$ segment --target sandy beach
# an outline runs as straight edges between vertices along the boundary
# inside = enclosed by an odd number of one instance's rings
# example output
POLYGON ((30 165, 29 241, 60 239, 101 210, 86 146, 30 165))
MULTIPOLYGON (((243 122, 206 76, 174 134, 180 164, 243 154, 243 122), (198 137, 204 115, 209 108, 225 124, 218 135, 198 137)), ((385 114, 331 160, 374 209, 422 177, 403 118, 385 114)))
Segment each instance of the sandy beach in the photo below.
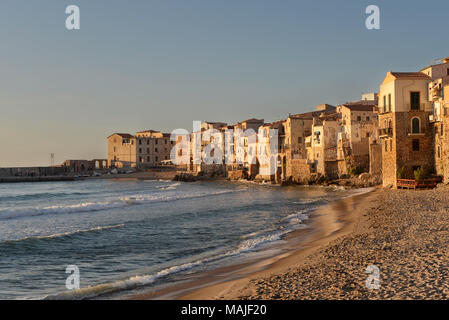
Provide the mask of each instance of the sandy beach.
POLYGON ((415 191, 377 189, 372 192, 338 201, 318 210, 313 216, 309 230, 290 234, 286 241, 292 249, 280 255, 249 265, 236 266, 233 270, 217 270, 213 273, 205 274, 194 281, 156 292, 135 296, 131 299, 301 299, 447 299, 449 295, 449 268, 447 264, 449 257, 447 247, 449 243, 449 187, 445 186, 433 190, 415 191), (371 265, 378 267, 380 272, 380 288, 368 290, 365 283, 368 276, 365 269, 371 265))

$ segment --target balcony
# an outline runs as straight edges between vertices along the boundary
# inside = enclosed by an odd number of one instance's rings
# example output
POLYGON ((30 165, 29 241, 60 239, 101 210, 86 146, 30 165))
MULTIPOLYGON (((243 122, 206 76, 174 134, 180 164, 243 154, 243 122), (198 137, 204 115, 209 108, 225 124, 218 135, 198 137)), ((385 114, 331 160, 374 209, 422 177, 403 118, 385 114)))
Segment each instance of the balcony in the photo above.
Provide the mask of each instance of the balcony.
POLYGON ((419 105, 415 105, 409 104, 406 105, 408 110, 411 111, 425 111, 426 104, 424 103, 420 103, 419 105))
POLYGON ((380 128, 379 130, 378 128, 378 132, 379 138, 381 138, 392 137, 393 135, 393 129, 391 128, 380 128))

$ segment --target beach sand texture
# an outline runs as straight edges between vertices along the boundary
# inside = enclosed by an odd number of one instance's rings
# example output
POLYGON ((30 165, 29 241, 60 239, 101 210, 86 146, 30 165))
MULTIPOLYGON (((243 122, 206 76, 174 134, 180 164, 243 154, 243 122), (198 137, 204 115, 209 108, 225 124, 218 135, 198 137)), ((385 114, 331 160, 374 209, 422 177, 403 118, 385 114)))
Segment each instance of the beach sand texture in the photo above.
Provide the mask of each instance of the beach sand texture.
POLYGON ((266 267, 256 269, 239 278, 208 285, 169 298, 182 299, 363 299, 449 299, 449 185, 432 190, 415 191, 409 190, 385 190, 379 189, 371 193, 342 200, 318 210, 313 221, 316 233, 308 235, 308 239, 302 247, 288 256, 274 258, 265 263, 266 267), (380 289, 368 289, 365 284, 368 277, 366 270, 369 265, 378 266, 380 273, 380 289))
POLYGON ((449 188, 447 186, 431 190, 421 191, 385 190, 377 193, 377 205, 360 215, 353 231, 348 235, 335 240, 313 253, 300 266, 282 274, 273 275, 267 278, 250 280, 246 291, 251 293, 235 298, 250 299, 447 299, 449 294, 449 188), (377 265, 380 271, 380 286, 378 290, 368 290, 365 284, 368 275, 365 271, 368 265, 377 265))

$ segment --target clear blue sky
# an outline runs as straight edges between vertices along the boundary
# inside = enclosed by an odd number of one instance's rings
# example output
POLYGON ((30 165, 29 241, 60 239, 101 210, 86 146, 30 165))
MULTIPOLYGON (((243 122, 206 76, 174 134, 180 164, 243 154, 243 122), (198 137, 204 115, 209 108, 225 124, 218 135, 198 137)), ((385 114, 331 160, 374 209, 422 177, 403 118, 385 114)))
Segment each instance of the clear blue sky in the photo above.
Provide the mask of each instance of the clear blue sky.
POLYGON ((1 0, 0 5, 0 166, 49 165, 51 152, 56 153, 56 160, 100 158, 106 157, 106 137, 113 132, 134 132, 150 128, 169 132, 175 128, 191 129, 192 120, 222 121, 231 123, 253 117, 264 118, 267 122, 283 118, 289 114, 307 111, 322 103, 336 104, 358 99, 362 92, 376 91, 387 70, 406 71, 419 70, 436 59, 449 56, 449 1, 351 0, 302 1, 296 0, 158 0, 107 0, 38 0, 1 0), (65 27, 65 7, 71 4, 79 5, 81 13, 81 31, 68 31, 65 27), (372 3, 381 8, 381 30, 366 30, 365 25, 365 8, 372 3))

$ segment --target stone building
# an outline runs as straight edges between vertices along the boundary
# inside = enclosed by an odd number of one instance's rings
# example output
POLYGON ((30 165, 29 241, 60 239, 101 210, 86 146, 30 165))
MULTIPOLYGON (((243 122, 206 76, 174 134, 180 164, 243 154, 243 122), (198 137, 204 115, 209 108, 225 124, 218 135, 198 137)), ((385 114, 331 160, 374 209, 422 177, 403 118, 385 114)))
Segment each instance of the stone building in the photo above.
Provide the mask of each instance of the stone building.
POLYGON ((285 125, 286 119, 274 122, 265 124, 259 128, 259 139, 257 143, 257 152, 259 156, 259 173, 256 178, 258 180, 263 180, 277 183, 280 182, 286 178, 286 159, 281 157, 280 148, 281 145, 285 144, 285 125))
POLYGON ((377 104, 377 100, 361 100, 344 104, 337 107, 337 111, 340 115, 341 119, 341 129, 338 136, 338 144, 337 149, 338 159, 338 171, 339 175, 348 174, 351 169, 357 169, 368 173, 370 166, 370 144, 374 143, 377 139, 377 135, 378 121, 376 112, 377 104))
POLYGON ((109 167, 126 168, 132 168, 136 167, 136 139, 133 135, 126 133, 114 133, 107 138, 108 146, 108 163, 109 167))
POLYGON ((137 167, 143 169, 153 166, 159 165, 163 161, 170 160, 170 153, 173 146, 174 142, 170 140, 170 134, 162 133, 158 131, 150 130, 137 132, 135 136, 127 133, 115 133, 108 137, 108 163, 109 167, 124 168, 135 168, 137 167))
POLYGON ((285 173, 282 175, 283 180, 299 183, 307 183, 310 179, 312 174, 316 173, 316 167, 313 161, 308 160, 307 149, 307 137, 311 137, 314 120, 322 116, 335 113, 336 107, 328 104, 322 104, 317 106, 317 111, 315 111, 299 114, 289 115, 284 124, 284 130, 285 132, 282 140, 283 142, 280 146, 280 163, 286 166, 280 171, 285 173))
POLYGON ((444 176, 445 183, 449 183, 449 137, 445 134, 448 123, 449 113, 448 115, 449 101, 449 96, 447 91, 449 87, 449 58, 441 59, 441 63, 431 65, 421 70, 421 72, 429 76, 431 80, 428 85, 428 93, 429 101, 432 105, 433 112, 430 116, 429 120, 433 127, 434 143, 434 150, 433 154, 435 162, 434 163, 436 175, 444 176))
POLYGON ((226 166, 227 176, 235 178, 245 178, 254 179, 259 172, 259 163, 257 157, 257 144, 259 128, 264 125, 264 119, 258 119, 252 118, 227 127, 223 129, 232 130, 233 134, 232 140, 227 142, 230 144, 229 151, 233 151, 233 156, 229 159, 227 159, 226 166))
POLYGON ((428 98, 428 87, 431 77, 423 72, 388 72, 380 87, 379 96, 379 136, 382 146, 382 175, 383 185, 396 187, 398 174, 403 178, 413 178, 415 170, 419 168, 430 172, 434 169, 433 150, 433 131, 429 121, 429 116, 433 113, 432 106, 428 98))
POLYGON ((163 161, 170 160, 170 152, 174 142, 170 140, 170 134, 164 133, 158 131, 150 130, 138 132, 136 134, 136 153, 137 151, 136 159, 139 167, 149 167, 159 165, 163 161))
POLYGON ((334 114, 323 115, 313 120, 312 135, 307 140, 307 159, 312 166, 312 172, 316 172, 320 175, 332 178, 338 177, 337 145, 338 137, 340 130, 339 114, 333 113, 334 114))
POLYGON ((190 171, 196 174, 207 174, 212 175, 214 174, 225 175, 225 131, 227 127, 227 123, 221 122, 209 122, 205 121, 201 123, 199 128, 195 128, 193 132, 190 135, 191 154, 190 157, 189 171, 190 171))

